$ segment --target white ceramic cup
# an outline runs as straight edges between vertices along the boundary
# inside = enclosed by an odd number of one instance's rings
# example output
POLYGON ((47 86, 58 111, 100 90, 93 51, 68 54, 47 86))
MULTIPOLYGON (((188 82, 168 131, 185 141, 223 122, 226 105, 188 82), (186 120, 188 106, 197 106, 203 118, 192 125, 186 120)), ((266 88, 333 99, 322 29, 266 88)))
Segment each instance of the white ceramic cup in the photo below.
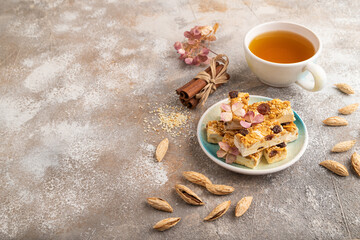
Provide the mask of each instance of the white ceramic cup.
POLYGON ((308 91, 319 91, 325 86, 327 81, 326 74, 322 67, 314 63, 320 54, 322 49, 322 45, 320 40, 315 33, 302 25, 286 22, 268 22, 257 26, 248 31, 244 39, 244 48, 246 60, 250 69, 263 83, 276 87, 286 87, 294 83, 296 83, 308 91), (309 59, 300 62, 290 63, 276 63, 261 59, 252 53, 249 48, 249 44, 254 38, 263 33, 272 31, 288 31, 296 33, 308 39, 313 45, 315 49, 315 54, 309 59), (313 81, 306 77, 310 72, 313 77, 313 81))

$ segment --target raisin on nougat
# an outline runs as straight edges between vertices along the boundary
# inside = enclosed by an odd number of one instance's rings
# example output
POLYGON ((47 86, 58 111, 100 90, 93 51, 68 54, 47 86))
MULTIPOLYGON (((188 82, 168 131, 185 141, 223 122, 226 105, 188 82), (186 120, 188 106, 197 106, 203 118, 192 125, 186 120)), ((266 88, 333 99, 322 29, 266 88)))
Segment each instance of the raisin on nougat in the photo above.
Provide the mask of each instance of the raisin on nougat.
POLYGON ((268 121, 277 120, 280 124, 282 123, 291 122, 295 121, 294 114, 291 107, 291 103, 288 101, 283 101, 279 99, 272 99, 274 100, 263 102, 257 102, 248 106, 248 111, 253 111, 256 115, 260 113, 260 114, 264 115, 264 121, 268 121))
POLYGON ((286 145, 283 141, 283 143, 271 147, 264 150, 264 156, 267 161, 269 164, 273 163, 278 162, 285 159, 287 156, 287 150, 286 145))
POLYGON ((247 156, 275 145, 279 144, 283 142, 291 142, 297 139, 298 135, 298 130, 296 126, 293 122, 287 124, 283 126, 277 121, 266 121, 254 125, 247 129, 249 133, 245 136, 239 133, 235 135, 234 143, 240 152, 242 156, 247 156))

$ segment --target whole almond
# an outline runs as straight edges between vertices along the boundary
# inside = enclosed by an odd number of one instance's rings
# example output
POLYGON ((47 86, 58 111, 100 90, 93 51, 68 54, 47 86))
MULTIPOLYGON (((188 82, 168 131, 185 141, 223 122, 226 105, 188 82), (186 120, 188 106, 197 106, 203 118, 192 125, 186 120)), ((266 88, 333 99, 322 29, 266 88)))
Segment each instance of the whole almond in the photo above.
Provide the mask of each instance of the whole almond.
POLYGON ((211 211, 208 216, 203 219, 206 221, 211 221, 215 220, 219 218, 226 213, 230 206, 231 202, 230 200, 225 202, 224 202, 220 204, 211 211))
POLYGON ((232 193, 235 189, 233 187, 225 185, 218 185, 212 184, 208 184, 207 183, 206 188, 210 193, 217 195, 226 195, 232 193))
POLYGON ((344 107, 338 110, 339 112, 340 113, 346 115, 348 115, 352 113, 357 110, 357 109, 359 105, 358 103, 354 103, 356 104, 351 104, 344 107))
POLYGON ((351 86, 345 83, 341 83, 337 84, 334 84, 339 90, 347 94, 353 94, 355 93, 351 86))
POLYGON ((355 145, 356 141, 357 140, 352 140, 350 141, 345 141, 337 143, 332 149, 331 151, 334 152, 344 152, 349 150, 355 145))
POLYGON ((193 205, 204 205, 204 202, 191 190, 187 187, 183 185, 179 184, 177 184, 176 186, 175 184, 175 189, 178 195, 187 203, 193 205))
POLYGON ((321 161, 320 165, 326 168, 331 171, 340 176, 347 176, 349 175, 348 171, 345 166, 335 161, 331 160, 326 160, 322 162, 321 161))
POLYGON ((237 203, 235 211, 235 216, 238 217, 242 216, 248 209, 250 206, 252 202, 253 198, 252 196, 248 196, 243 198, 237 203))
POLYGON ((354 152, 351 158, 351 162, 354 169, 358 176, 360 177, 360 155, 358 153, 354 152))
POLYGON ((161 162, 163 159, 168 149, 169 143, 169 142, 168 138, 166 138, 162 140, 157 147, 155 155, 158 162, 161 162))
POLYGON ((189 181, 196 184, 200 185, 204 187, 206 187, 206 184, 212 184, 210 180, 204 175, 203 174, 192 171, 185 171, 187 172, 183 172, 183 176, 189 181))
POLYGON ((176 225, 181 219, 182 218, 178 217, 176 218, 167 218, 160 221, 156 223, 153 227, 155 229, 159 231, 164 231, 176 225))
POLYGON ((348 124, 347 120, 341 117, 335 116, 336 117, 331 117, 324 120, 323 119, 323 123, 326 125, 333 126, 343 126, 348 125, 348 124))
POLYGON ((147 198, 147 201, 149 205, 156 209, 167 212, 173 212, 173 208, 171 206, 166 200, 160 198, 154 197, 150 197, 152 198, 147 198))

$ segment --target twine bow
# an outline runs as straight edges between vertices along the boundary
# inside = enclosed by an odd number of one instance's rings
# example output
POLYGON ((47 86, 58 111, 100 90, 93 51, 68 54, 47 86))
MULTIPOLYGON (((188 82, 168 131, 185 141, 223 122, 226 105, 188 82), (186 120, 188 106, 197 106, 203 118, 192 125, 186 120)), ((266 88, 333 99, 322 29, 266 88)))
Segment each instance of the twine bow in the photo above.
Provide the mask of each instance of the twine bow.
POLYGON ((207 83, 207 84, 196 96, 197 99, 200 99, 200 104, 203 106, 208 98, 210 94, 211 94, 216 91, 216 85, 219 84, 223 84, 229 81, 226 75, 226 72, 229 61, 227 56, 223 54, 219 54, 214 58, 211 59, 210 65, 211 71, 211 75, 208 73, 204 71, 200 72, 195 78, 204 79, 207 83), (216 62, 222 62, 224 65, 221 71, 217 74, 216 73, 216 62))

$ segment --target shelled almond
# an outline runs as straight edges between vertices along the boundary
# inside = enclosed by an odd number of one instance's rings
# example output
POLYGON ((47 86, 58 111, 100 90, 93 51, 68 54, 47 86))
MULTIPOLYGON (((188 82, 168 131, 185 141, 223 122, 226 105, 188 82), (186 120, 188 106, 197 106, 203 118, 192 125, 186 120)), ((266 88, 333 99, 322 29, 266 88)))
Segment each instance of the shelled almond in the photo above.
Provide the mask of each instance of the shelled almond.
POLYGON ((173 208, 171 206, 166 200, 160 198, 154 197, 150 197, 152 198, 147 198, 147 201, 149 205, 158 210, 168 212, 173 212, 173 208))
POLYGON ((204 205, 204 203, 199 196, 195 194, 192 190, 185 186, 180 184, 176 184, 175 187, 176 193, 187 203, 193 205, 204 205))
POLYGON ((207 184, 212 184, 212 182, 204 175, 200 173, 192 171, 185 171, 187 172, 183 172, 183 176, 189 181, 193 183, 201 186, 206 187, 207 184))
POLYGON ((206 188, 210 193, 217 195, 226 195, 232 193, 235 189, 233 187, 225 185, 218 185, 212 184, 208 184, 207 183, 206 188))
POLYGON ((157 147, 155 154, 157 161, 160 162, 162 161, 168 149, 169 143, 169 142, 168 138, 166 138, 162 140, 157 147))
POLYGON ((351 158, 351 160, 352 166, 357 175, 360 177, 360 155, 356 152, 354 152, 351 158))
POLYGON ((231 204, 231 200, 224 202, 220 204, 211 211, 204 219, 206 221, 211 221, 215 220, 219 218, 225 214, 229 208, 231 204))
POLYGON ((349 150, 355 145, 356 141, 357 140, 353 140, 349 141, 345 141, 337 143, 331 150, 333 152, 345 152, 349 150))
POLYGON ((248 209, 250 206, 252 202, 253 198, 252 196, 248 196, 243 198, 237 203, 235 211, 235 216, 238 217, 242 216, 248 209))
POLYGON ((337 83, 339 84, 334 84, 341 92, 345 93, 351 95, 349 94, 354 94, 355 92, 351 86, 345 83, 337 83))
POLYGON ((343 126, 348 125, 348 121, 345 119, 341 117, 335 116, 334 117, 330 117, 324 120, 323 119, 323 123, 326 125, 333 126, 343 126))
POLYGON ((196 184, 204 187, 211 193, 217 195, 226 195, 231 193, 235 190, 233 187, 225 185, 218 185, 214 184, 204 175, 203 174, 191 171, 187 171, 189 172, 183 172, 183 176, 189 181, 196 184))
POLYGON ((156 223, 153 227, 155 229, 159 231, 164 231, 176 225, 181 219, 182 218, 178 217, 176 218, 167 218, 160 221, 156 223))
POLYGON ((322 162, 321 161, 320 165, 326 168, 336 174, 340 176, 347 176, 349 175, 348 171, 345 166, 335 161, 331 160, 326 160, 322 162))
POLYGON ((358 103, 353 103, 355 104, 351 104, 344 107, 338 110, 338 112, 344 115, 348 115, 352 113, 357 110, 357 109, 359 105, 358 103))

